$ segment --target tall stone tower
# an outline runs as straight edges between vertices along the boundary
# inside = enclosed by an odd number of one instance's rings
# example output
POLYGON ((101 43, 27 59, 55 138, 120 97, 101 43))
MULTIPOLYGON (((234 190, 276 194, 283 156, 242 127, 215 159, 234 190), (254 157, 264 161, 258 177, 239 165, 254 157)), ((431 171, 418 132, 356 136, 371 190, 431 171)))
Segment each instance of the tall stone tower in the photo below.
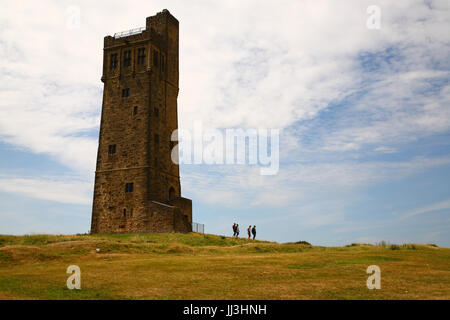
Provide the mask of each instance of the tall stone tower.
POLYGON ((166 10, 146 19, 146 27, 119 33, 104 38, 103 77, 104 89, 95 180, 91 233, 191 232, 192 201, 181 197, 179 167, 171 159, 171 151, 177 144, 171 140, 171 133, 178 128, 177 115, 177 100, 179 89, 179 21, 166 10))

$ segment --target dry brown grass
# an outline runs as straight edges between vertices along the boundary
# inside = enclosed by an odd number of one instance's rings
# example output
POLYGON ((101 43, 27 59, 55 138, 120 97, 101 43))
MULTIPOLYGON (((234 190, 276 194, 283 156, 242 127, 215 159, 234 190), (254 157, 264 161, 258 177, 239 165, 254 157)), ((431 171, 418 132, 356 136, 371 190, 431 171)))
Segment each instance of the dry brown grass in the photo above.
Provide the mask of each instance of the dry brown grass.
POLYGON ((0 299, 450 299, 450 249, 422 245, 406 246, 393 250, 388 246, 356 245, 336 248, 314 247, 302 244, 284 244, 238 240, 208 235, 170 235, 91 236, 70 236, 30 239, 14 238, 0 239, 0 299), (80 266, 82 274, 82 291, 69 291, 65 286, 67 277, 66 268, 72 264, 80 266), (368 290, 366 286, 366 267, 374 263, 381 268, 381 290, 368 290), (100 247, 100 253, 95 252, 100 247))

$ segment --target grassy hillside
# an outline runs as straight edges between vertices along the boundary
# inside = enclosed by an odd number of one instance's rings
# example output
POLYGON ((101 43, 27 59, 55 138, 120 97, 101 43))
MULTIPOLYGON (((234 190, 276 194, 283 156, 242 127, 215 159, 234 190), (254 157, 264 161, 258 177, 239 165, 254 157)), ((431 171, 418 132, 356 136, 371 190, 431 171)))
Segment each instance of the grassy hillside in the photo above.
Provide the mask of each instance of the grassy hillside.
POLYGON ((344 247, 317 247, 306 244, 282 244, 191 233, 186 234, 96 235, 57 236, 52 235, 14 236, 0 236, 0 299, 450 299, 450 249, 424 245, 385 246, 355 245, 344 247), (78 265, 81 269, 82 289, 69 291, 66 287, 66 270, 69 265, 78 265), (381 290, 368 290, 366 286, 366 268, 373 263, 381 268, 381 290))

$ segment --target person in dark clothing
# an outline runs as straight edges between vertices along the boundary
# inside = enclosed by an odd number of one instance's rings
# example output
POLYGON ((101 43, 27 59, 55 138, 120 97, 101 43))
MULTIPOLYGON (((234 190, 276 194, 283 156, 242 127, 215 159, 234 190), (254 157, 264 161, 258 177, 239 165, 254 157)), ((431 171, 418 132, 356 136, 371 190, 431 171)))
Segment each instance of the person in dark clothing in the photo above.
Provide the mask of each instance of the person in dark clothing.
POLYGON ((238 237, 240 232, 239 230, 239 226, 240 225, 236 224, 236 237, 238 237))
POLYGON ((256 226, 254 225, 252 229, 253 239, 254 240, 256 236, 256 226))
POLYGON ((248 234, 248 239, 252 238, 251 237, 251 227, 252 229, 251 225, 250 225, 247 230, 248 234))
POLYGON ((237 236, 236 235, 236 223, 234 223, 232 227, 233 231, 233 237, 237 236))

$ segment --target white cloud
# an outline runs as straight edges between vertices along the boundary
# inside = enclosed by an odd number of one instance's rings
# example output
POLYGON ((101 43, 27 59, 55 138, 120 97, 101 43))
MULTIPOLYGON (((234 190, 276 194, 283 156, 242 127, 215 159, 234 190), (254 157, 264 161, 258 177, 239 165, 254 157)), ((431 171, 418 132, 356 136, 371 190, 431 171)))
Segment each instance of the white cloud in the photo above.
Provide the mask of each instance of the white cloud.
POLYGON ((86 205, 92 203, 92 183, 78 180, 72 177, 41 177, 37 178, 19 177, 4 175, 0 175, 0 191, 8 193, 17 193, 28 197, 62 203, 86 205))

